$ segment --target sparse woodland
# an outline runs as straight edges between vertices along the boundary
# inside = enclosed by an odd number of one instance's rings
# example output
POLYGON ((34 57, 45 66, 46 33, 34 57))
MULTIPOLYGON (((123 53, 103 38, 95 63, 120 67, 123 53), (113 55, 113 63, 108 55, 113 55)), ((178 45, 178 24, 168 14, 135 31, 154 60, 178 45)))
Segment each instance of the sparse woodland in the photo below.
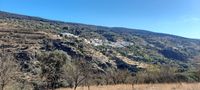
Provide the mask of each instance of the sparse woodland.
MULTIPOLYGON (((140 71, 136 73, 128 71, 129 70, 110 69, 106 72, 101 72, 94 68, 91 64, 87 62, 83 62, 78 56, 76 60, 72 60, 70 56, 66 54, 61 51, 56 51, 52 52, 46 52, 38 54, 38 58, 31 64, 35 64, 35 71, 26 72, 21 69, 24 67, 20 67, 14 58, 10 55, 5 58, 1 56, 0 67, 0 80, 1 90, 8 90, 8 88, 17 88, 20 90, 34 89, 35 90, 42 90, 46 89, 50 90, 54 90, 57 88, 62 88, 66 87, 75 89, 79 86, 84 86, 88 87, 89 90, 90 86, 98 85, 96 86, 103 85, 109 85, 128 84, 149 83, 173 83, 190 82, 194 82, 187 77, 178 73, 175 72, 177 72, 175 68, 166 67, 162 67, 159 69, 150 69, 140 71)), ((199 74, 200 72, 195 72, 192 74, 194 74, 191 78, 195 78, 196 81, 198 81, 200 77, 199 74)))

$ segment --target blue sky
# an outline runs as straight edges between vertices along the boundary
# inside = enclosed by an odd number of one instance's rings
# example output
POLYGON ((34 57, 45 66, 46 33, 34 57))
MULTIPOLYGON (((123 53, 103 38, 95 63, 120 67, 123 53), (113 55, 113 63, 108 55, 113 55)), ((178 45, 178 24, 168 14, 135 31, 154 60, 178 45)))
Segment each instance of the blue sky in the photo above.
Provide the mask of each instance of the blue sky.
POLYGON ((152 31, 156 32, 167 33, 187 37, 192 38, 196 38, 200 39, 200 0, 0 0, 0 10, 10 12, 28 15, 35 16, 43 17, 44 18, 65 21, 70 22, 74 22, 90 24, 107 26, 114 27, 123 27, 143 29, 152 31))

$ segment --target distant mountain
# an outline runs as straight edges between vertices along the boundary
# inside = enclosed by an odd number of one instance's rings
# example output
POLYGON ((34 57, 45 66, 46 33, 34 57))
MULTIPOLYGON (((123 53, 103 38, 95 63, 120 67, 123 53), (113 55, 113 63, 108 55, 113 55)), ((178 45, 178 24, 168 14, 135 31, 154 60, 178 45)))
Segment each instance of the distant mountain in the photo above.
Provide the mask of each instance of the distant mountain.
POLYGON ((63 51, 69 55, 73 58, 80 57, 84 58, 85 61, 89 61, 95 65, 95 67, 104 72, 107 68, 128 69, 135 72, 141 69, 149 68, 147 66, 160 66, 164 65, 175 66, 180 69, 184 71, 194 68, 199 64, 200 60, 200 40, 196 39, 191 39, 173 35, 152 32, 144 30, 132 29, 117 27, 108 27, 91 25, 58 21, 49 20, 37 17, 21 15, 5 12, 0 11, 0 44, 1 49, 5 49, 7 53, 12 53, 15 55, 16 59, 22 62, 33 60, 36 58, 35 54, 39 52, 59 50, 63 51))

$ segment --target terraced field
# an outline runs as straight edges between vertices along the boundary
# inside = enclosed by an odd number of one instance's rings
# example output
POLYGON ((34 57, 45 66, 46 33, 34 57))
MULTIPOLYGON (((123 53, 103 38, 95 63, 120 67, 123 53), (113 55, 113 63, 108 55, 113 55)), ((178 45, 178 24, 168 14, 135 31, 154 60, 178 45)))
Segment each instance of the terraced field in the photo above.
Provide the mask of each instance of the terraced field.
POLYGON ((42 39, 45 38, 45 34, 32 31, 28 30, 12 29, 2 29, 1 27, 0 32, 0 39, 1 47, 8 52, 11 51, 19 51, 16 49, 22 49, 20 50, 24 49, 22 50, 27 49, 25 50, 32 49, 37 49, 39 46, 39 41, 40 43, 42 39))

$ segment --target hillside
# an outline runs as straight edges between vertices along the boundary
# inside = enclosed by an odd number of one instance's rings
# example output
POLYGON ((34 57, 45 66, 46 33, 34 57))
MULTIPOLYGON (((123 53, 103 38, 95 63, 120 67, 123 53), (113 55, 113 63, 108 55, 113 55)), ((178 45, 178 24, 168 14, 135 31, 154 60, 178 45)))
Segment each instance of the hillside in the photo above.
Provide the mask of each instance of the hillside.
POLYGON ((57 51, 62 52, 66 54, 73 60, 80 60, 86 62, 92 66, 96 71, 103 73, 107 73, 110 69, 121 70, 127 70, 136 73, 142 70, 148 70, 152 68, 161 69, 158 67, 164 67, 164 66, 176 68, 178 73, 184 73, 192 71, 199 67, 200 59, 200 40, 196 39, 191 39, 173 35, 152 32, 144 30, 132 29, 117 27, 109 27, 90 25, 49 20, 36 17, 27 16, 9 13, 0 11, 0 52, 7 55, 14 55, 14 57, 19 64, 21 69, 24 73, 33 74, 38 74, 39 72, 37 67, 33 63, 38 63, 38 54, 45 52, 50 52, 57 51))

